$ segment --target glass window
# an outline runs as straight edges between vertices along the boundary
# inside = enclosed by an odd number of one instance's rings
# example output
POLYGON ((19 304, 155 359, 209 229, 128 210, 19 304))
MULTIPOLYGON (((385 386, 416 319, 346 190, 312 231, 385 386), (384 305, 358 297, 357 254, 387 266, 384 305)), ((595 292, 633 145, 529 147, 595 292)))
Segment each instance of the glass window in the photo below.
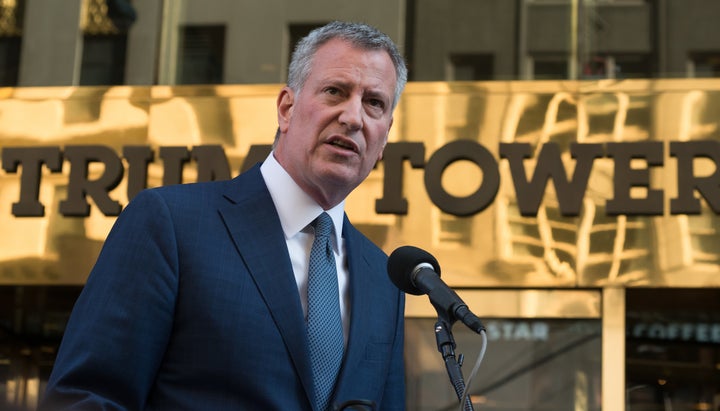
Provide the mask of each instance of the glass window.
POLYGON ((568 62, 567 57, 562 56, 544 55, 537 56, 534 56, 532 60, 532 78, 538 80, 563 79, 567 79, 569 76, 568 62))
MULTIPOLYGON (((601 340, 601 320, 551 319, 523 319, 514 318, 485 321, 489 347, 474 380, 465 382, 476 409, 486 411, 515 410, 600 410, 601 340)), ((457 410, 459 405, 457 396, 451 384, 435 339, 435 320, 427 318, 406 318, 406 340, 413 343, 406 344, 407 389, 408 409, 420 411, 457 410)), ((476 362, 481 346, 481 337, 458 322, 453 329, 456 356, 464 355, 463 375, 467 379, 476 362)))
POLYGON ((8 36, 6 37, 0 37, 0 86, 7 87, 17 86, 18 81, 18 74, 20 57, 21 43, 21 37, 17 36, 8 36))
POLYGON ((628 410, 664 411, 669 410, 720 410, 720 289, 646 289, 628 288, 626 293, 627 303, 626 386, 628 410))
POLYGON ((692 72, 688 73, 689 77, 706 78, 720 77, 720 53, 694 53, 691 57, 692 72))
POLYGON ((653 74, 654 70, 651 56, 642 54, 617 54, 612 56, 612 60, 614 67, 609 68, 614 71, 614 78, 622 79, 637 78, 635 79, 646 78, 651 78, 655 77, 653 74))
POLYGON ((81 287, 69 286, 0 286, 0 410, 30 411, 36 408, 40 395, 44 390, 71 310, 80 292, 81 287))
POLYGON ((180 43, 178 47, 178 61, 177 84, 222 84, 224 80, 225 38, 226 26, 219 25, 217 26, 186 26, 181 28, 180 43))
POLYGON ((84 40, 82 58, 80 85, 122 85, 124 81, 127 41, 127 34, 104 34, 102 35, 85 35, 84 40))
POLYGON ((453 54, 450 58, 452 71, 450 80, 455 81, 484 81, 493 79, 493 59, 492 55, 486 54, 453 54))

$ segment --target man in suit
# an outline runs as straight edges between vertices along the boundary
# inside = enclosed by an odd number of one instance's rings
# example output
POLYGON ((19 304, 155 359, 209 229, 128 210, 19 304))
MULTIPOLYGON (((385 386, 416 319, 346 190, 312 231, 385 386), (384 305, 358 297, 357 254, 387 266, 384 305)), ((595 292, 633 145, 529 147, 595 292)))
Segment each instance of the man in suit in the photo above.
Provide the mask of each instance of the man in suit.
POLYGON ((344 212, 344 198, 365 179, 382 154, 393 119, 393 111, 408 77, 403 59, 388 36, 365 24, 334 22, 316 30, 298 44, 289 69, 288 83, 277 97, 278 133, 272 153, 265 161, 232 180, 161 187, 143 191, 127 206, 114 225, 71 315, 40 409, 137 410, 338 410, 356 400, 378 410, 402 410, 406 407, 403 358, 404 296, 387 278, 385 253, 352 226, 344 212), (323 213, 332 218, 330 258, 335 286, 339 343, 339 370, 331 370, 329 355, 318 361, 312 359, 310 320, 314 312, 308 290, 315 220, 323 213), (330 386, 318 382, 330 374, 330 386))

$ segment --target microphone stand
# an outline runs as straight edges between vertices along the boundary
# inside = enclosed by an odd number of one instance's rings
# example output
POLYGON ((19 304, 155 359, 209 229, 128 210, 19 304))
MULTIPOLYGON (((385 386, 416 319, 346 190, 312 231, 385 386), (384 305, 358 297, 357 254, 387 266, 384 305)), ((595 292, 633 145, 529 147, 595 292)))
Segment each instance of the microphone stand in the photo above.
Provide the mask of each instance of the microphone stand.
MULTIPOLYGON (((460 356, 460 364, 456 359, 454 350, 456 346, 451 329, 452 325, 439 316, 435 326, 435 333, 438 350, 442 355, 450 381, 460 402, 462 398, 465 388, 465 384, 461 370, 462 360, 462 353, 460 356)), ((466 411, 473 411, 473 406, 469 395, 463 409, 466 411)))

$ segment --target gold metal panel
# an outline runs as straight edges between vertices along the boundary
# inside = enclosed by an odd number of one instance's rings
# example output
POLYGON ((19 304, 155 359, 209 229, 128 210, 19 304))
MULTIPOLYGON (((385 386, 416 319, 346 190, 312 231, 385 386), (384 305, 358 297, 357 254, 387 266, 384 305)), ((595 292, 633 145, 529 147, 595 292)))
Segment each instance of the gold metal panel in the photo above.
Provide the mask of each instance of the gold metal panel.
MULTIPOLYGON (((558 319, 568 318, 575 319, 599 319, 601 315, 601 291, 597 290, 458 290, 457 294, 467 305, 471 311, 482 319, 493 318, 531 318, 558 319)), ((437 312, 426 296, 407 295, 405 312, 407 317, 432 318, 437 317, 437 312)))
MULTIPOLYGON (((677 160, 669 155, 669 142, 720 141, 720 79, 697 80, 557 81, 515 82, 410 83, 396 112, 390 143, 420 143, 424 148, 424 165, 415 168, 404 162, 401 191, 409 206, 404 214, 376 212, 376 201, 382 198, 387 181, 383 162, 348 199, 347 211, 353 221, 389 254, 400 245, 411 244, 428 250, 439 259, 444 280, 455 287, 500 288, 504 287, 551 288, 650 286, 700 287, 720 285, 720 217, 703 201, 700 215, 671 215, 669 201, 678 194, 677 160), (561 215, 552 183, 547 186, 536 215, 521 215, 508 161, 500 156, 499 144, 529 144, 536 151, 524 163, 528 177, 537 165, 537 150, 549 143, 557 143, 568 177, 576 166, 569 149, 571 142, 598 143, 662 142, 663 164, 650 170, 651 188, 664 192, 662 216, 607 215, 604 205, 614 196, 613 160, 606 156, 595 160, 582 201, 581 212, 576 216, 561 215), (442 211, 428 193, 424 168, 437 152, 450 143, 460 141, 479 143, 496 159, 500 188, 488 207, 465 217, 442 211)), ((232 175, 238 174, 252 146, 271 144, 276 130, 275 100, 281 85, 265 85, 15 88, 0 89, 0 148, 57 147, 64 152, 69 147, 95 145, 110 147, 122 160, 125 176, 109 196, 122 205, 127 204, 127 179, 132 170, 122 151, 127 146, 150 146, 155 158, 147 167, 147 186, 160 186, 166 170, 158 152, 164 147, 222 146, 232 175)), ((22 165, 14 168, 4 160, 0 172, 0 284, 83 284, 115 217, 104 214, 91 198, 88 217, 70 217, 59 212, 59 204, 67 197, 70 163, 64 158, 61 174, 42 168, 38 196, 46 211, 43 217, 18 217, 11 211, 21 194, 22 165)), ((485 176, 477 164, 462 160, 449 165, 442 174, 441 186, 452 198, 465 199, 482 186, 485 176)), ((697 175, 713 175, 717 165, 707 159, 697 159, 695 165, 697 175)), ((193 160, 183 169, 183 183, 198 179, 193 160)), ((103 164, 89 164, 89 179, 103 175, 103 164)), ((641 189, 632 195, 641 198, 648 192, 641 189)))

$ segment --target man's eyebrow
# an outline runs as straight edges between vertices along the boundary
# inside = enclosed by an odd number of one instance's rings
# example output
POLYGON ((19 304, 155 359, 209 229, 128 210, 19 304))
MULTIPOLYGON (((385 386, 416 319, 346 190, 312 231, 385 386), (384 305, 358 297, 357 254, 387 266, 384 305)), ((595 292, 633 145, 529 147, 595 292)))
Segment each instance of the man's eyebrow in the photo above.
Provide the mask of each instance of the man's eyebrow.
POLYGON ((324 86, 331 85, 337 86, 345 88, 348 88, 352 86, 350 81, 336 77, 331 76, 324 79, 319 83, 324 86))
POLYGON ((365 93, 364 94, 368 97, 376 98, 384 101, 389 102, 391 98, 391 95, 381 90, 373 89, 367 89, 365 93))
MULTIPOLYGON (((319 83, 321 88, 331 86, 345 90, 353 89, 356 85, 353 81, 346 80, 335 77, 329 77, 324 79, 319 83)), ((381 86, 374 86, 370 87, 362 87, 363 96, 368 97, 376 98, 387 102, 391 101, 393 94, 384 91, 381 86)))

